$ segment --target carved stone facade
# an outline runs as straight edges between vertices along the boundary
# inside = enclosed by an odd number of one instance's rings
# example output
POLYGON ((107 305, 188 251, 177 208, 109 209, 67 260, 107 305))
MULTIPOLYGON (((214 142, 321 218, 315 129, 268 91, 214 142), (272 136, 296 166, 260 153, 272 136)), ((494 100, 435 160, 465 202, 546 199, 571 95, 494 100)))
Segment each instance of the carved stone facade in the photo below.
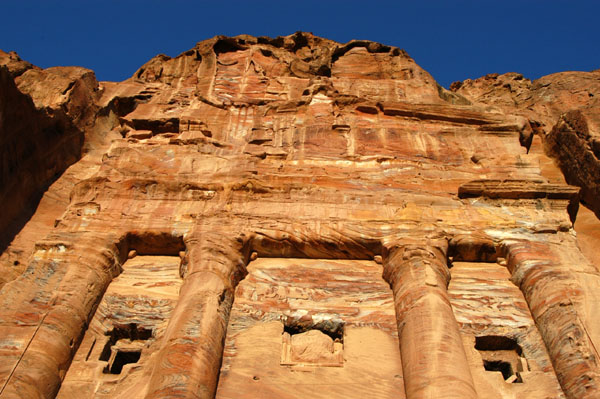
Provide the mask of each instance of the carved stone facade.
MULTIPOLYGON (((2 52, 0 76, 11 88, 12 95, 29 99, 31 114, 62 112, 69 128, 56 128, 57 137, 83 133, 82 159, 62 162, 58 178, 44 175, 11 183, 24 194, 48 188, 27 224, 14 218, 3 227, 19 230, 0 257, 0 398, 342 398, 597 398, 600 394, 600 322, 600 275, 593 256, 580 248, 574 224, 579 210, 579 188, 568 185, 543 151, 544 142, 565 169, 555 138, 580 131, 563 116, 552 132, 534 124, 528 114, 473 94, 474 82, 444 90, 402 50, 366 41, 353 41, 344 45, 299 32, 286 38, 215 37, 174 58, 157 55, 125 82, 97 82, 85 71, 40 70, 2 52)), ((588 120, 586 140, 591 143, 598 133, 593 117, 588 120)), ((36 151, 14 164, 35 162, 36 151)), ((579 235, 594 244, 600 238, 586 232, 579 235)))

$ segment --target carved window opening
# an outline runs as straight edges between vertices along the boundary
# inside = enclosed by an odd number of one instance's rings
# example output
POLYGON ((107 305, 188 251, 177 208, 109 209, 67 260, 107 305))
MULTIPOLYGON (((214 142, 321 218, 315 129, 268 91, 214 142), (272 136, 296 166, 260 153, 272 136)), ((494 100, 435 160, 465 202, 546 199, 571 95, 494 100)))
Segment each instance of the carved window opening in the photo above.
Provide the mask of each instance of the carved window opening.
POLYGON ((114 356, 107 366, 103 371, 106 374, 120 374, 125 364, 137 363, 141 356, 141 349, 134 349, 130 350, 122 349, 116 349, 114 352, 114 356))
POLYGON ((139 326, 134 323, 124 326, 117 326, 107 333, 109 337, 100 355, 99 360, 109 363, 103 369, 103 374, 120 374, 124 365, 138 362, 141 356, 142 349, 145 345, 145 341, 149 340, 152 336, 152 330, 139 326))
POLYGON ((343 367, 343 335, 344 325, 341 320, 329 319, 316 322, 309 318, 305 320, 287 317, 284 323, 282 335, 282 341, 281 366, 288 366, 338 367, 343 367))
POLYGON ((484 360, 483 362, 485 370, 495 372, 501 372, 505 381, 511 380, 511 382, 516 383, 522 383, 522 378, 521 380, 520 375, 516 375, 516 378, 510 379, 516 374, 513 369, 511 363, 504 361, 498 360, 500 361, 490 361, 484 360))
POLYGON ((521 346, 514 339, 503 336, 482 336, 476 337, 475 349, 479 351, 483 361, 483 365, 486 371, 493 372, 500 372, 507 383, 524 383, 521 372, 530 370, 527 361, 523 355, 521 346))

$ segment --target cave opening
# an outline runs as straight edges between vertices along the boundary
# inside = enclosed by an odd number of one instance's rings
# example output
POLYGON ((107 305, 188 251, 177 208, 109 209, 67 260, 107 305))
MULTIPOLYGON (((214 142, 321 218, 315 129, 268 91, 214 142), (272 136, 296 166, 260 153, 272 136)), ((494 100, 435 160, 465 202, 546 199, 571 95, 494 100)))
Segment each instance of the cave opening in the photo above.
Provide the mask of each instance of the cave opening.
POLYGON ((117 350, 114 359, 112 363, 102 371, 106 374, 120 374, 122 370, 124 365, 138 362, 141 356, 141 350, 117 350))

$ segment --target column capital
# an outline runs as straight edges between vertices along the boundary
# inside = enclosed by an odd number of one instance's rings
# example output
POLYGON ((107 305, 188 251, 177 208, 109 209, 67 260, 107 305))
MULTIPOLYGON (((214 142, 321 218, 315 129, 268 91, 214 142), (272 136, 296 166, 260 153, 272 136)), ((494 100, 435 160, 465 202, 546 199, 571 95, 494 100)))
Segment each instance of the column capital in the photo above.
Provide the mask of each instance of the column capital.
POLYGON ((421 265, 431 267, 436 273, 440 274, 443 281, 448 284, 450 278, 450 274, 447 265, 447 261, 448 241, 443 239, 425 239, 421 240, 409 239, 402 239, 383 244, 383 266, 384 264, 383 278, 389 283, 392 288, 398 283, 401 278, 402 270, 421 265))
POLYGON ((182 261, 181 272, 182 278, 187 279, 191 274, 200 273, 212 273, 218 276, 231 288, 235 287, 240 280, 247 274, 246 267, 250 256, 249 235, 229 229, 215 227, 210 229, 205 228, 197 229, 184 237, 184 241, 186 248, 182 261))
MULTIPOLYGON (((448 240, 441 238, 424 238, 420 239, 416 238, 397 238, 395 239, 389 239, 384 241, 382 245, 383 254, 384 258, 388 255, 392 254, 398 251, 408 251, 409 254, 415 251, 422 251, 431 253, 436 257, 440 256, 445 260, 448 250, 448 240)), ((417 252, 415 255, 419 255, 417 252)))

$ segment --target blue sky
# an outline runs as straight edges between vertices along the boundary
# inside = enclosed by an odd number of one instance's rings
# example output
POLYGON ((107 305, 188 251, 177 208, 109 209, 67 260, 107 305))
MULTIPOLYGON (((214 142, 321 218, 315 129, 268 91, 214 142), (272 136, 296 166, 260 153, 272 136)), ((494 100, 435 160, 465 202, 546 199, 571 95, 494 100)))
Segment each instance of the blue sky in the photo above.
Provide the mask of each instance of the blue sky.
POLYGON ((14 1, 0 0, 2 19, 0 26, 0 49, 17 52, 25 59, 41 67, 60 65, 80 65, 94 70, 99 80, 123 80, 132 75, 139 66, 158 53, 174 56, 193 47, 195 43, 219 34, 228 35, 246 34, 271 36, 286 35, 301 30, 342 42, 354 39, 367 39, 403 48, 445 88, 453 81, 474 78, 490 73, 519 72, 532 79, 551 73, 566 70, 590 70, 600 68, 600 0, 590 1, 527 0, 515 1, 462 0, 436 1, 302 1, 136 1, 89 0, 71 1, 14 1))

